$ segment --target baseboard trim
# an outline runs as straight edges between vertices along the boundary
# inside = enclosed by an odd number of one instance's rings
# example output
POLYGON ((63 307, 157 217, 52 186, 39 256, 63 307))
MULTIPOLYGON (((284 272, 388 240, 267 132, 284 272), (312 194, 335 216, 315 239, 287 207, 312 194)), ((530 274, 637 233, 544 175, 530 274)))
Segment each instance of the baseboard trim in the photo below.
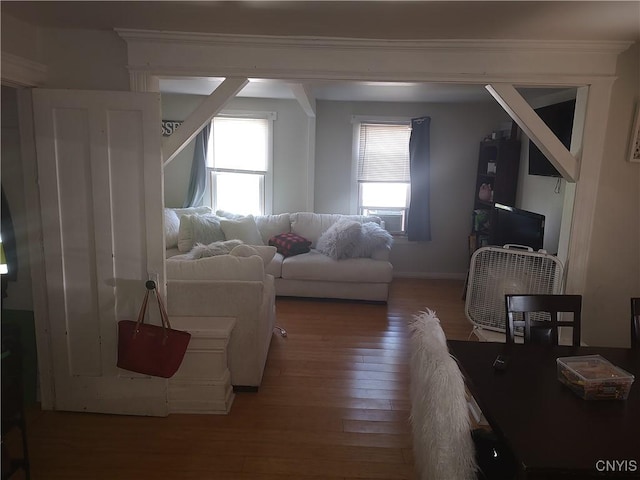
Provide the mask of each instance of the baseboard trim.
POLYGON ((393 278, 407 278, 424 279, 447 280, 464 280, 468 277, 466 273, 449 273, 427 272, 393 272, 393 278))
POLYGON ((247 393, 245 392, 253 393, 257 393, 259 390, 259 386, 234 385, 233 386, 233 392, 236 393, 247 393))

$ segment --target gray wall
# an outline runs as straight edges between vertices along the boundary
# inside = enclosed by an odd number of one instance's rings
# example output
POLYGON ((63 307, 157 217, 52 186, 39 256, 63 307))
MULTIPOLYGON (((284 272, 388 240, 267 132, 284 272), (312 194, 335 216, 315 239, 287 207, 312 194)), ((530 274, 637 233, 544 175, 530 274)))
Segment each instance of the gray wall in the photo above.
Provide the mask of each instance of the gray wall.
POLYGON ((350 202, 353 129, 352 115, 371 116, 414 117, 431 116, 431 191, 432 241, 419 243, 398 239, 394 244, 391 257, 395 275, 423 277, 464 277, 468 267, 468 236, 471 225, 479 144, 484 137, 510 118, 493 100, 486 103, 403 103, 318 101, 317 106, 316 166, 315 175, 315 211, 323 213, 350 213, 350 202))
POLYGON ((558 251, 558 247, 564 202, 566 181, 562 178, 528 175, 528 165, 529 159, 528 152, 529 140, 523 135, 517 196, 515 206, 522 209, 545 215, 544 250, 555 255, 558 251))

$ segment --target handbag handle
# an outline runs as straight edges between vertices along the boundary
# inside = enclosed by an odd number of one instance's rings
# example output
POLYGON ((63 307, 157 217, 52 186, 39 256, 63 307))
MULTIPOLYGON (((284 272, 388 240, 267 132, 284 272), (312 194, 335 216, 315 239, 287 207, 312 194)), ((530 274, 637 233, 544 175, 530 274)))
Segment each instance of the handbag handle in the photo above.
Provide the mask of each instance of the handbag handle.
POLYGON ((150 291, 154 291, 158 304, 164 335, 163 343, 167 341, 168 335, 167 328, 171 330, 171 327, 163 301, 157 291, 155 281, 150 280, 145 283, 146 290, 142 305, 139 312, 133 336, 134 338, 139 331, 140 324, 144 323, 144 317, 145 317, 148 304, 149 295, 150 291))

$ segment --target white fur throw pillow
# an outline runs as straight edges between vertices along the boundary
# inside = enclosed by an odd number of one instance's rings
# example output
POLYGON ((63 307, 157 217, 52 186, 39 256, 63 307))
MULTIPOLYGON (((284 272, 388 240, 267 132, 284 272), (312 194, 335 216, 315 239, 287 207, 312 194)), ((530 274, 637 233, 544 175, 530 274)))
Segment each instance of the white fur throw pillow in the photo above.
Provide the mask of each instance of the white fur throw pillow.
POLYGON ((234 256, 243 257, 247 257, 257 255, 261 257, 263 261, 265 268, 271 261, 276 253, 276 248, 271 246, 252 246, 243 244, 235 247, 231 250, 230 254, 234 256))
POLYGON ((221 227, 220 218, 214 215, 184 215, 180 217, 180 222, 178 238, 178 250, 181 252, 188 252, 198 243, 207 245, 211 243, 225 240, 225 236, 221 227))
POLYGON ((360 237, 351 254, 352 259, 361 257, 368 258, 378 249, 391 246, 393 242, 393 238, 391 234, 375 222, 368 222, 362 224, 360 237))
POLYGON ((345 219, 340 219, 328 228, 320 237, 317 242, 316 249, 320 252, 336 260, 345 259, 350 257, 360 238, 362 224, 356 221, 345 219))
POLYGON ((229 240, 214 242, 206 245, 197 242, 188 255, 193 259, 197 259, 201 258, 228 254, 236 247, 243 244, 243 242, 239 240, 229 240))
POLYGON ((248 215, 248 216, 236 219, 229 219, 223 218, 219 221, 224 234, 227 239, 238 239, 249 245, 264 245, 262 238, 254 218, 252 215, 248 215))

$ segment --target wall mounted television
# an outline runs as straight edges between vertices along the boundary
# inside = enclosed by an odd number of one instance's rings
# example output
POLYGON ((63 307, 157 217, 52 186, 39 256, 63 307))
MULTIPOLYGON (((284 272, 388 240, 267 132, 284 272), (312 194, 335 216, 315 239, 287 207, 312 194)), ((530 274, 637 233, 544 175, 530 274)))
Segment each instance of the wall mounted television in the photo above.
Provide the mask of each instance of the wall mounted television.
POLYGON ((515 244, 530 247, 535 251, 543 249, 544 237, 545 216, 540 214, 501 204, 496 203, 491 213, 490 227, 489 232, 489 244, 497 246, 502 246, 506 244, 515 244))
MULTIPOLYGON (((535 111, 566 148, 570 149, 575 107, 575 99, 572 100, 546 106, 535 109, 535 111)), ((529 174, 543 176, 561 177, 561 175, 553 165, 533 142, 529 140, 529 174)))

